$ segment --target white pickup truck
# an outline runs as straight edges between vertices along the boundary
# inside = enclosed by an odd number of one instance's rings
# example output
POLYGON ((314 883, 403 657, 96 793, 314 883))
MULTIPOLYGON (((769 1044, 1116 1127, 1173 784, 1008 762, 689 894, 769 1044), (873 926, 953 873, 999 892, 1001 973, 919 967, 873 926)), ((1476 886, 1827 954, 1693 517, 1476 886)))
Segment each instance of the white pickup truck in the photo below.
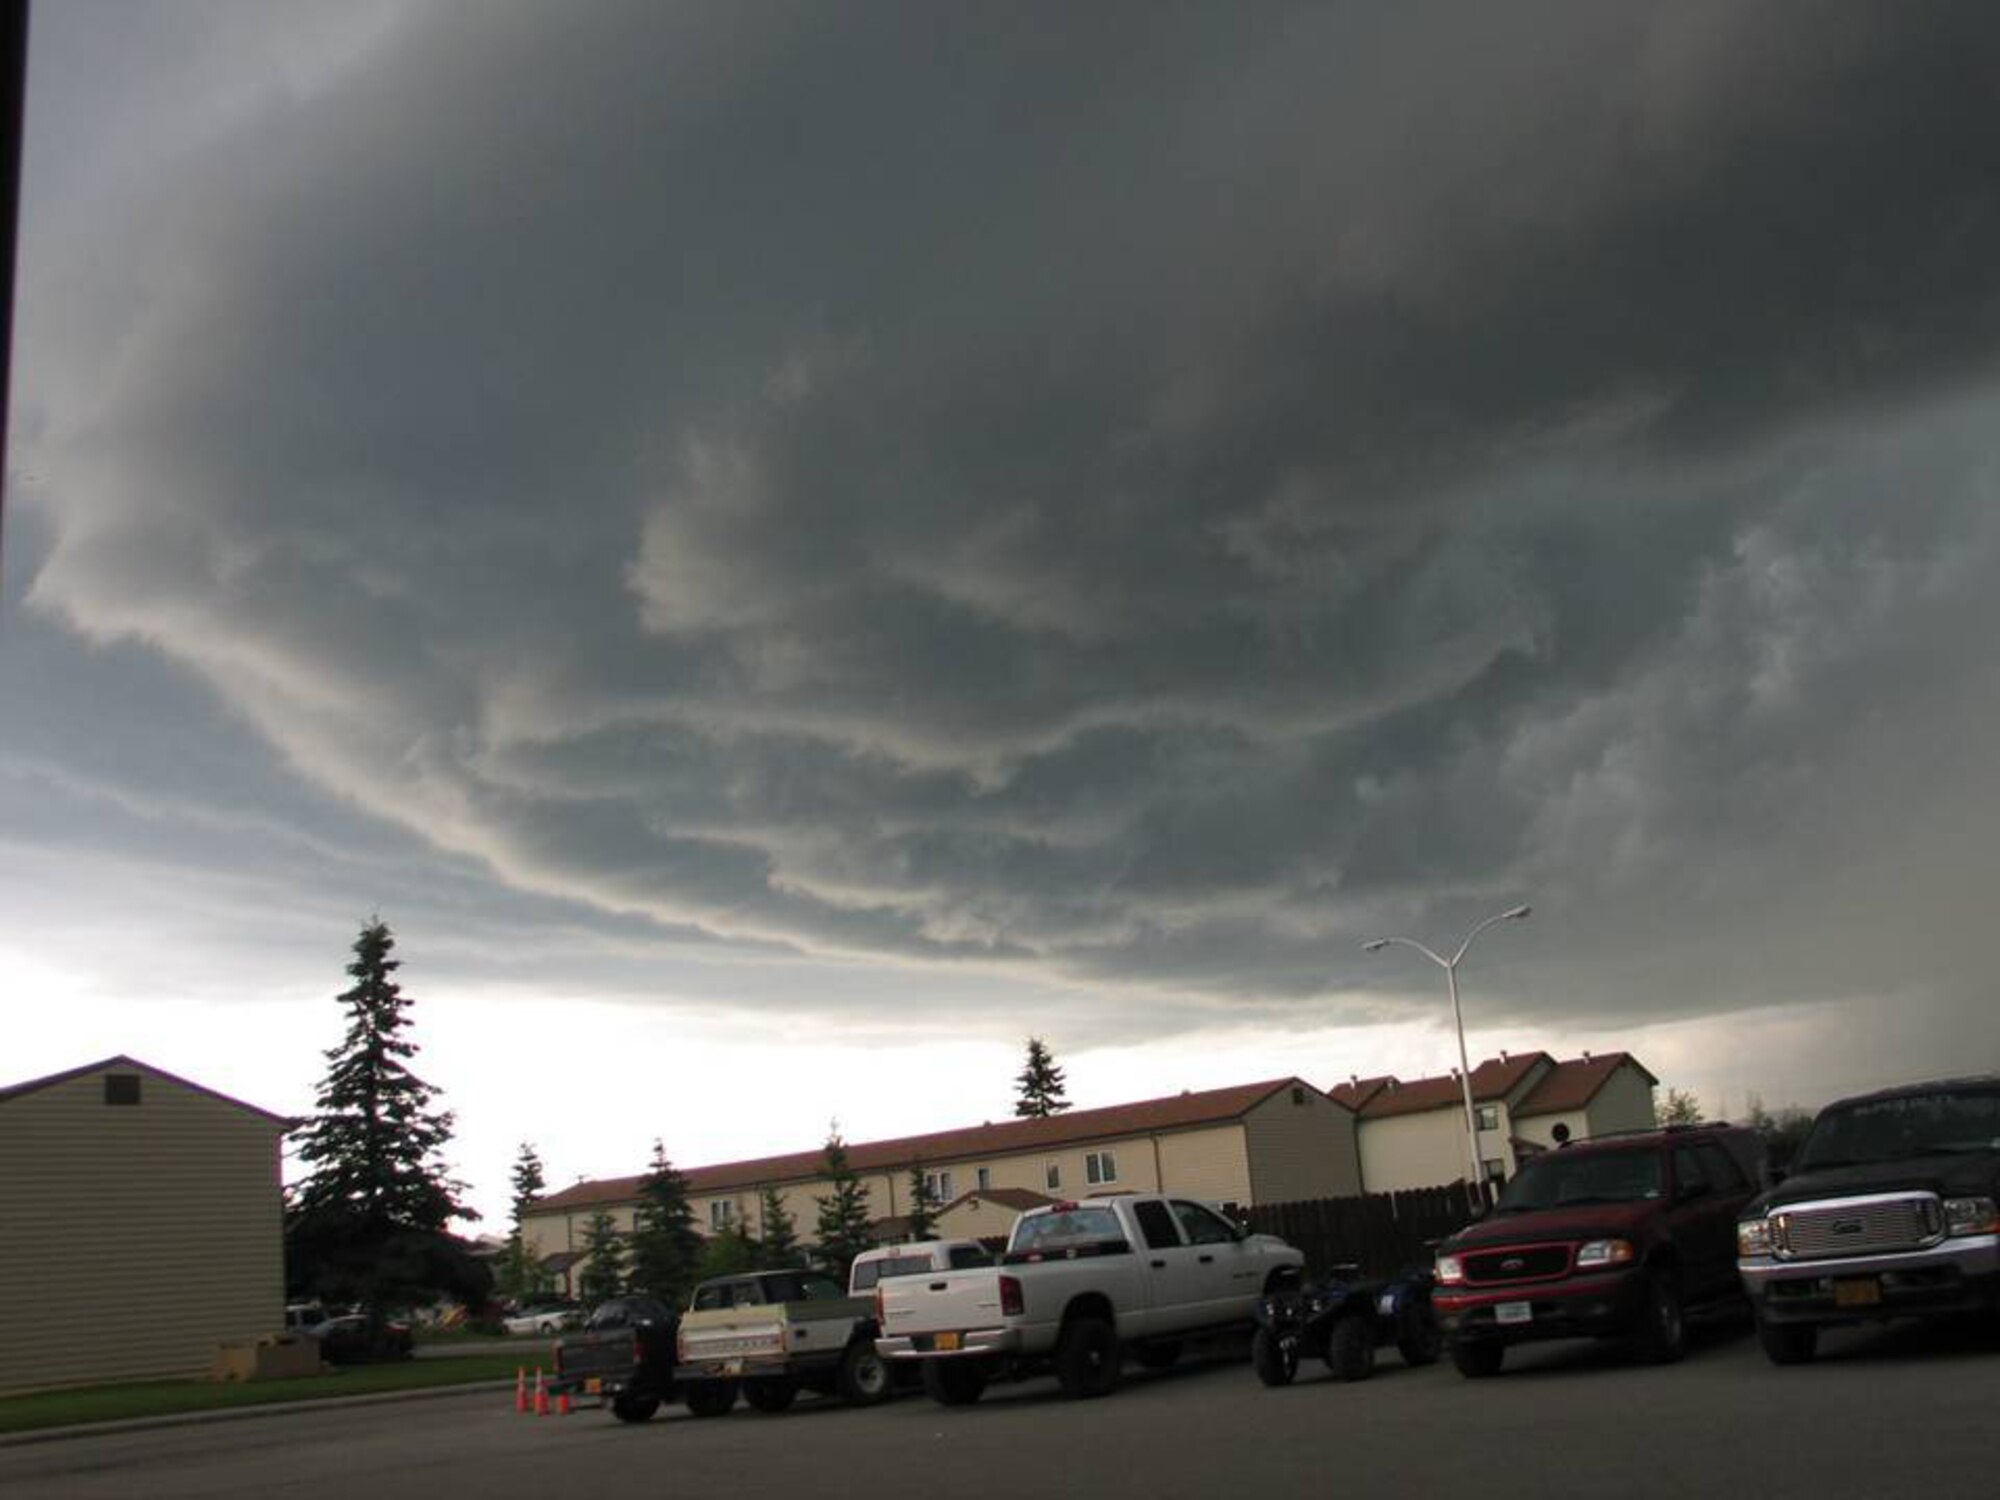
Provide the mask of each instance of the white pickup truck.
POLYGON ((674 1372, 689 1410, 699 1417, 728 1413, 739 1394, 755 1409, 773 1413, 789 1408, 800 1389, 839 1396, 849 1405, 869 1405, 890 1397, 888 1373, 874 1349, 873 1305, 868 1299, 847 1296, 837 1281, 816 1272, 780 1269, 719 1278, 699 1284, 677 1329, 678 1368, 674 1372))
POLYGON ((1249 1234, 1203 1203, 1154 1195, 1120 1194, 1034 1209, 1018 1218, 1000 1267, 885 1279, 876 1288, 878 1351, 892 1365, 919 1363, 927 1393, 945 1405, 976 1402, 995 1373, 1023 1373, 1050 1362, 1066 1397, 1098 1396, 1113 1390, 1127 1349, 1143 1365, 1158 1369, 1174 1362, 1187 1335, 1251 1323, 1261 1295, 1301 1274, 1303 1254, 1273 1237, 1249 1234))

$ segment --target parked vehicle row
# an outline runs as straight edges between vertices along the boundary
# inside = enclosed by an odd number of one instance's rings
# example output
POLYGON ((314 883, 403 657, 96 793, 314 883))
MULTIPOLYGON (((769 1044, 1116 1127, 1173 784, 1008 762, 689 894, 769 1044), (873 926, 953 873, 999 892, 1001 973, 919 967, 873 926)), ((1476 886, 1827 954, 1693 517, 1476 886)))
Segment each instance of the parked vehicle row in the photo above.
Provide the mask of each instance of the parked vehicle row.
POLYGON ((722 1415, 741 1397, 759 1411, 782 1412, 805 1390, 864 1405, 887 1399, 900 1373, 944 1406, 976 1402, 993 1380, 1052 1374, 1066 1397, 1100 1397, 1115 1388, 1126 1357, 1151 1369, 1171 1366, 1190 1337, 1252 1327, 1251 1365, 1265 1385, 1288 1385, 1308 1357, 1348 1380, 1366 1377, 1384 1347, 1414 1367, 1434 1363, 1445 1349, 1465 1377, 1495 1376, 1512 1346, 1551 1339, 1617 1338, 1648 1363, 1682 1358, 1691 1313, 1749 1302, 1764 1351, 1779 1365, 1812 1358, 1821 1327, 1877 1319, 2000 1313, 2000 1076, 1907 1086, 1838 1102, 1821 1111, 1788 1176, 1769 1170, 1757 1132, 1724 1124, 1673 1126, 1566 1143, 1528 1159, 1489 1211, 1438 1245, 1433 1265, 1368 1280, 1348 1266, 1308 1283, 1298 1249, 1239 1227, 1206 1204, 1166 1195, 1123 1193, 1036 1208, 1020 1215, 997 1265, 975 1241, 936 1241, 871 1250, 855 1260, 847 1288, 814 1271, 766 1271, 702 1283, 683 1312, 642 1297, 615 1298, 557 1346, 558 1388, 600 1393, 621 1420, 643 1420, 676 1396, 698 1416, 722 1415))

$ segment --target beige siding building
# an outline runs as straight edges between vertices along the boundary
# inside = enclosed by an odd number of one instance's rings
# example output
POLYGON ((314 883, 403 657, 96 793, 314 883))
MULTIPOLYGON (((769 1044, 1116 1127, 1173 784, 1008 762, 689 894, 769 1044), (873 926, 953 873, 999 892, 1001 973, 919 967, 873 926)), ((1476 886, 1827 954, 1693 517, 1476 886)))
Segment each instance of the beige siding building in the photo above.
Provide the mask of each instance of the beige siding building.
MULTIPOLYGON (((1654 1076, 1629 1054, 1623 1052, 1558 1061, 1544 1051, 1489 1059, 1474 1068, 1471 1078, 1482 1178, 1503 1182, 1533 1153, 1555 1144, 1558 1123, 1575 1139, 1652 1126, 1654 1076)), ((1457 1073, 1405 1082, 1389 1077, 1350 1080, 1331 1089, 1330 1096, 1356 1111, 1362 1178, 1368 1192, 1400 1191, 1464 1181, 1470 1169, 1462 1090, 1457 1073)))
MULTIPOLYGON (((1292 1078, 906 1138, 848 1145, 849 1161, 877 1220, 899 1220, 908 1212, 911 1169, 921 1167, 935 1203, 953 1205, 962 1195, 1023 1194, 1073 1198, 1104 1191, 1159 1191, 1236 1205, 1346 1195, 1361 1190, 1354 1112, 1303 1081, 1292 1078)), ((772 1186, 803 1241, 812 1240, 820 1196, 831 1194, 821 1149, 778 1157, 696 1168, 686 1173, 699 1227, 710 1234, 735 1223, 761 1238, 763 1189, 772 1186)), ((593 1213, 609 1210, 619 1230, 630 1233, 641 1176, 579 1183, 542 1199, 523 1219, 523 1237, 538 1255, 570 1274, 593 1213)), ((951 1230, 983 1238, 1007 1232, 985 1228, 951 1230)), ((965 1208, 959 1217, 977 1218, 983 1210, 965 1208)))
POLYGON ((0 1346, 0 1392, 59 1385, 198 1375, 210 1369, 221 1343, 276 1334, 283 1326, 283 1265, 280 1143, 289 1121, 122 1056, 0 1090, 0 1301, 6 1308, 0 1346))

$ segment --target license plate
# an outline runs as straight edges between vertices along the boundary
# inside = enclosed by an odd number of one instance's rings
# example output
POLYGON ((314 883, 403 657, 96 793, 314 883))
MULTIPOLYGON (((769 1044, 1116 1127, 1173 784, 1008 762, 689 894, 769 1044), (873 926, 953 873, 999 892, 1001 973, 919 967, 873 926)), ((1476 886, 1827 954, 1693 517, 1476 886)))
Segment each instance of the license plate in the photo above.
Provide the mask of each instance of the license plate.
POLYGON ((1394 1316, 1396 1309, 1396 1300, 1394 1292, 1379 1294, 1376 1303, 1376 1311, 1379 1316, 1388 1317, 1394 1316))
POLYGON ((1495 1308, 1495 1322, 1502 1325, 1514 1325, 1530 1323, 1532 1319, 1532 1305, 1526 1302, 1498 1303, 1495 1308))
POLYGON ((1878 1305, 1881 1301, 1881 1288, 1878 1279, 1873 1277, 1837 1279, 1833 1284, 1834 1302, 1837 1307, 1857 1307, 1878 1305))
POLYGON ((724 1376, 738 1376, 742 1374, 744 1366, 744 1361, 739 1358, 723 1361, 722 1372, 724 1376))
POLYGON ((584 1390, 587 1395, 601 1395, 603 1383, 601 1377, 588 1377, 584 1383, 584 1390))
POLYGON ((957 1332, 936 1334, 934 1341, 934 1348, 939 1351, 958 1351, 961 1347, 961 1335, 957 1332))

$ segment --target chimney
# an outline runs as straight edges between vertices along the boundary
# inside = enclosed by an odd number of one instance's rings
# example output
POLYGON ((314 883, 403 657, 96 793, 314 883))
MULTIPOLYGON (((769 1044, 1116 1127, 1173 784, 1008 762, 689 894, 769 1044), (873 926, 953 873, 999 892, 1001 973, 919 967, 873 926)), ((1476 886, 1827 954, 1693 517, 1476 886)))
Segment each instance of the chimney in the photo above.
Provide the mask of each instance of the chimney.
POLYGON ((1592 1060, 1592 1054, 1588 1049, 1584 1049, 1581 1054, 1583 1062, 1588 1062, 1592 1060))
POLYGON ((1500 1061, 1505 1065, 1509 1060, 1509 1054, 1507 1050, 1503 1048, 1499 1052, 1500 1061))
POLYGON ((1358 1074, 1350 1074, 1349 1084, 1358 1091, 1359 1085, 1359 1079, 1358 1074))

